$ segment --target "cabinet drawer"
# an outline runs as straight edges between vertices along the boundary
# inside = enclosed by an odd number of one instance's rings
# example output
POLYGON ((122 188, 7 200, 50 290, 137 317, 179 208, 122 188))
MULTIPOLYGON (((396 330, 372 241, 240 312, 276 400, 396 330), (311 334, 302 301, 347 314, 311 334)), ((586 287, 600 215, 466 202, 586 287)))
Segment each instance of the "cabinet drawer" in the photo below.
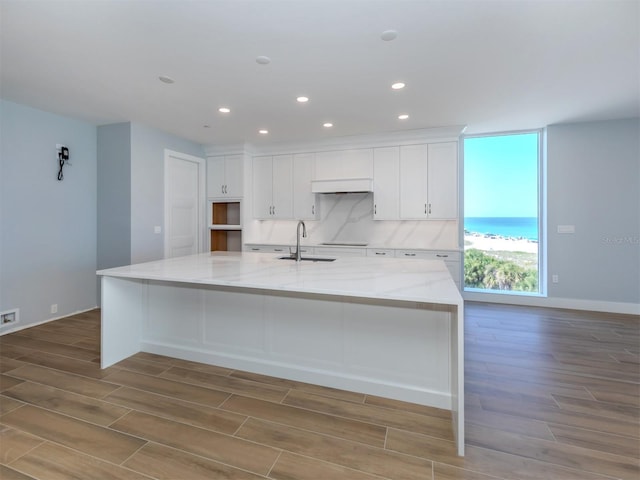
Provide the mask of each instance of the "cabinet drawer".
POLYGON ((395 255, 395 251, 392 249, 380 249, 368 248, 367 251, 367 256, 370 257, 387 257, 387 258, 396 256, 395 255))
POLYGON ((315 247, 315 255, 323 255, 340 257, 351 256, 363 257, 367 254, 365 248, 358 248, 336 247, 315 247))
POLYGON ((446 262, 460 262, 460 253, 455 251, 443 251, 421 250, 403 250, 396 250, 395 256, 399 258, 415 258, 437 260, 442 260, 446 262))
POLYGON ((245 246, 245 251, 251 252, 264 253, 289 253, 289 246, 283 245, 262 245, 250 244, 245 246))

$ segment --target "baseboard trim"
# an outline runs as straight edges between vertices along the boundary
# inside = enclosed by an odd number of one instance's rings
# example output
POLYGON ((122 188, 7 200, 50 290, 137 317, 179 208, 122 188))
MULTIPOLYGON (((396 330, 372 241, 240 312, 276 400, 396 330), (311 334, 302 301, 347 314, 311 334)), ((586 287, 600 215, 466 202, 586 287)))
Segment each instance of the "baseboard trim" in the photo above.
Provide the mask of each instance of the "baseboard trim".
POLYGON ((23 325, 16 326, 9 329, 5 331, 0 331, 0 336, 11 333, 14 333, 21 330, 33 327, 68 317, 97 309, 100 306, 96 306, 87 309, 81 310, 76 311, 68 314, 47 319, 40 321, 23 325))
POLYGON ((414 385, 386 382, 374 378, 345 374, 328 370, 296 366, 253 357, 248 357, 204 350, 192 347, 169 345, 159 342, 142 340, 140 347, 141 351, 192 361, 281 378, 334 388, 379 396, 444 409, 451 410, 451 393, 424 389, 414 385))
POLYGON ((543 307, 602 312, 621 314, 640 315, 640 304, 579 299, 552 297, 546 297, 519 295, 490 294, 477 292, 463 292, 462 295, 465 301, 476 301, 480 302, 526 306, 543 307))

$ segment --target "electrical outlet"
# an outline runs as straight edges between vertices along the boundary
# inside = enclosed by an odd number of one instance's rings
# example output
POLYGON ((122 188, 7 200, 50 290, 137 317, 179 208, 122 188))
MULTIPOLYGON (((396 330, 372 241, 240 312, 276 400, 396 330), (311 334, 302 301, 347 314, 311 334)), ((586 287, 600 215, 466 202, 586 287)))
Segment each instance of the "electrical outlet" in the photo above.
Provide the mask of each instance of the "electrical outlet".
POLYGON ((58 305, 56 304, 52 304, 50 308, 50 313, 53 314, 57 313, 58 311, 58 305))
POLYGON ((553 274, 555 275, 552 275, 552 283, 558 283, 559 281, 559 276, 557 274, 553 274))
POLYGON ((17 323, 19 319, 19 309, 8 311, 0 313, 0 328, 8 325, 17 323))

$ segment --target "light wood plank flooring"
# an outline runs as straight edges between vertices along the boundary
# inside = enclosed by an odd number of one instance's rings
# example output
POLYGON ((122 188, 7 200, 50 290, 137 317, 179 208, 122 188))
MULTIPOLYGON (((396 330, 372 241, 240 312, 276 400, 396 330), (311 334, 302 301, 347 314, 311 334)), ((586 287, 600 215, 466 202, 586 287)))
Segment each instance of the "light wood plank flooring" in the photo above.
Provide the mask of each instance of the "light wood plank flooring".
POLYGON ((330 479, 422 479, 441 480, 540 479, 579 480, 640 479, 640 330, 638 317, 573 311, 468 303, 466 307, 466 354, 467 456, 456 457, 449 412, 441 410, 144 353, 140 353, 106 370, 99 369, 99 311, 88 312, 0 337, 0 478, 7 479, 277 479, 281 480, 330 479))

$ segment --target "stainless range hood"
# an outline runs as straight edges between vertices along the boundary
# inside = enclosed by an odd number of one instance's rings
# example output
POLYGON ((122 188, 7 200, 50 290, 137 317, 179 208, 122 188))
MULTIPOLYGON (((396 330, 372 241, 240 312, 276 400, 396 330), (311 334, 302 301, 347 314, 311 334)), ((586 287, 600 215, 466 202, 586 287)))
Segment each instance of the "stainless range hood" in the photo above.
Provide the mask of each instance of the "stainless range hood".
POLYGON ((311 182, 311 187, 312 193, 320 193, 324 194, 339 193, 354 193, 373 192, 373 180, 370 178, 343 178, 341 179, 337 179, 315 180, 311 182))

